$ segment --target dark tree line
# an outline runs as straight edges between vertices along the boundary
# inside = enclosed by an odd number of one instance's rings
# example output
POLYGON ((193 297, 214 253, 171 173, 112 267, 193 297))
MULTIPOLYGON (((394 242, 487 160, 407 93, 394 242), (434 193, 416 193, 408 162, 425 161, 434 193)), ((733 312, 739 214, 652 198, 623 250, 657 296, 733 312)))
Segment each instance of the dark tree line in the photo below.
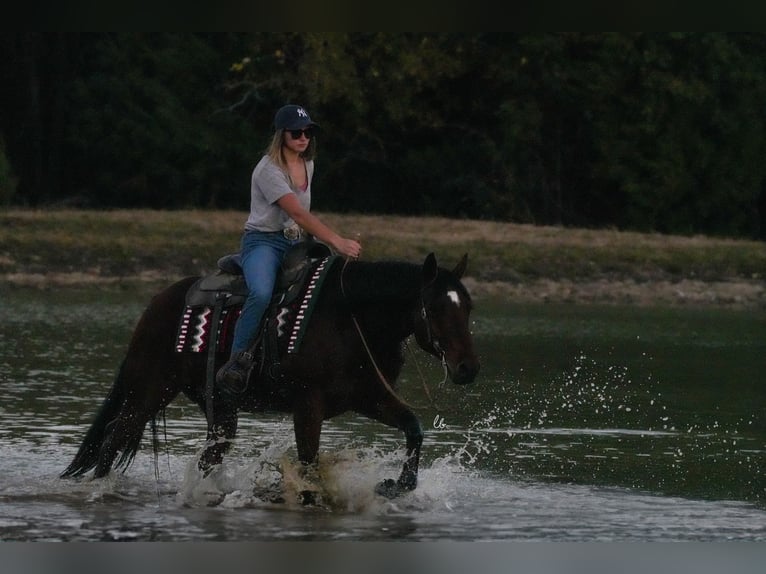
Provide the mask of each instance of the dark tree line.
POLYGON ((269 139, 274 110, 286 102, 304 103, 321 126, 314 208, 328 211, 448 216, 561 225, 762 238, 766 235, 766 33, 536 33, 532 34, 362 33, 3 33, 0 72, 0 204, 39 206, 248 208, 249 174, 269 139))

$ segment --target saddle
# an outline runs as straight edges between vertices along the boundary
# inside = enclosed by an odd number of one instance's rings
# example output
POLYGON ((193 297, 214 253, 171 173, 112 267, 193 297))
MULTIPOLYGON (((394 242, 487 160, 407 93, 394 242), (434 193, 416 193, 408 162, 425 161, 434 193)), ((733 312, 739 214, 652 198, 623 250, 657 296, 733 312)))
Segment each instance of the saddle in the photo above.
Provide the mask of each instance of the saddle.
MULTIPOLYGON (((248 293, 241 265, 241 253, 233 253, 221 257, 217 262, 217 272, 201 278, 187 290, 185 302, 187 307, 214 306, 221 297, 226 298, 225 307, 243 305, 248 293)), ((270 306, 290 304, 299 294, 301 287, 309 271, 311 263, 332 256, 329 246, 313 240, 296 243, 285 254, 278 274, 270 306)))
MULTIPOLYGON (((313 303, 325 274, 336 257, 325 244, 310 240, 295 244, 286 253, 279 271, 273 295, 259 330, 258 339, 262 363, 278 364, 278 339, 286 340, 280 349, 289 353, 297 350, 306 327, 313 303)), ((176 352, 207 352, 213 361, 215 353, 228 353, 231 347, 235 324, 248 293, 241 266, 241 257, 239 253, 222 256, 217 263, 218 271, 198 279, 188 290, 185 297, 185 310, 180 322, 176 342, 176 352)))

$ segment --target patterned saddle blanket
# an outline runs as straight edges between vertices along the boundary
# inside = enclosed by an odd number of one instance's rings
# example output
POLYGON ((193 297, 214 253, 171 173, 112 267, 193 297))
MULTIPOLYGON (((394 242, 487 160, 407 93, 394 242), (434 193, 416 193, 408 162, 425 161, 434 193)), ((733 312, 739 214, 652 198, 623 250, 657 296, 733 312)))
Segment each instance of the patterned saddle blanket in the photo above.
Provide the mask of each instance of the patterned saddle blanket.
MULTIPOLYGON (((176 352, 204 353, 210 351, 229 354, 233 340, 234 328, 247 295, 247 288, 239 264, 239 254, 223 256, 218 262, 219 271, 201 278, 190 287, 186 295, 185 308, 179 323, 176 340, 176 352)), ((323 282, 332 265, 338 258, 322 243, 312 241, 295 244, 286 255, 277 279, 277 286, 261 327, 263 334, 262 340, 275 340, 280 354, 297 352, 306 330, 323 282)))

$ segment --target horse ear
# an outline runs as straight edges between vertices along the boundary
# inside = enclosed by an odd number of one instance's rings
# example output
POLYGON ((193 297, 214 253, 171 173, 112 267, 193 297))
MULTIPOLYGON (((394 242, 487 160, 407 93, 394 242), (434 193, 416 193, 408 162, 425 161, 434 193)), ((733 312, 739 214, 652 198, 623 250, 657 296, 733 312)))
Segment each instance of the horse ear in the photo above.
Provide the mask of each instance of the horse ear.
POLYGON ((435 281, 438 274, 438 268, 436 258, 433 252, 430 252, 427 256, 423 265, 423 285, 426 286, 430 285, 434 281, 435 281))
POLYGON ((465 253, 454 269, 453 273, 458 279, 462 278, 466 270, 467 266, 467 253, 465 253))

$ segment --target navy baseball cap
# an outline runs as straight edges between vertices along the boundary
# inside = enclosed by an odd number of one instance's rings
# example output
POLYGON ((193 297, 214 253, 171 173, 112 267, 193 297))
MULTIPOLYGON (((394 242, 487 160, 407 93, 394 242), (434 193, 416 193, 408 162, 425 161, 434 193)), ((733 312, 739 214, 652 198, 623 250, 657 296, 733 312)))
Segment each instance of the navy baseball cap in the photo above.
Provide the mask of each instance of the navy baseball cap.
POLYGON ((302 106, 296 105, 285 105, 276 112, 274 120, 274 125, 277 130, 285 129, 290 130, 308 127, 319 127, 319 125, 312 121, 307 111, 302 106))

